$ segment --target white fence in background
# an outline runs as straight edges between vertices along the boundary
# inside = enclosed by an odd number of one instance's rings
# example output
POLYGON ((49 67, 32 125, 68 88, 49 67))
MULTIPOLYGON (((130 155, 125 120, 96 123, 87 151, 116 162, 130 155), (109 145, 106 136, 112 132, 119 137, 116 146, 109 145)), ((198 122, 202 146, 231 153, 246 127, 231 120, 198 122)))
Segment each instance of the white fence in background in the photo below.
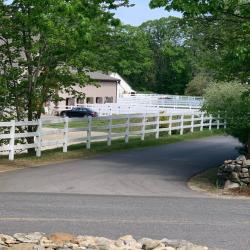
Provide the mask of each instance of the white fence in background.
POLYGON ((202 97, 184 96, 171 95, 149 94, 137 94, 133 95, 123 95, 123 97, 118 98, 117 103, 93 104, 78 104, 75 106, 56 106, 52 112, 58 114, 63 110, 70 109, 77 106, 82 107, 87 107, 92 109, 97 112, 99 116, 104 116, 116 114, 129 114, 148 113, 171 112, 171 110, 177 111, 180 110, 196 110, 198 111, 201 107, 204 101, 202 97))
POLYGON ((192 110, 199 112, 200 106, 196 106, 176 105, 166 105, 168 104, 162 105, 156 105, 136 104, 132 104, 135 102, 131 101, 130 104, 119 104, 115 103, 97 104, 78 104, 75 106, 58 106, 54 108, 54 113, 56 114, 60 114, 60 112, 64 110, 71 109, 74 107, 84 107, 89 108, 97 112, 99 117, 100 116, 118 115, 123 114, 149 114, 163 112, 171 113, 174 112, 174 113, 178 112, 182 113, 185 112, 189 113, 191 109, 192 110))
POLYGON ((155 105, 160 105, 169 108, 200 109, 204 101, 203 97, 187 96, 171 95, 151 94, 144 94, 126 95, 126 94, 121 97, 117 101, 120 105, 125 104, 134 103, 138 104, 155 105))
POLYGON ((106 116, 94 118, 90 117, 86 118, 77 118, 70 119, 66 117, 64 118, 55 118, 48 120, 24 121, 20 121, 0 122, 0 128, 4 129, 5 132, 0 132, 0 144, 4 139, 7 144, 0 146, 0 154, 8 154, 10 160, 14 160, 14 155, 20 151, 24 151, 30 148, 35 148, 37 157, 41 157, 41 152, 49 147, 58 148, 62 147, 63 152, 67 152, 68 145, 76 143, 86 143, 86 148, 90 149, 92 141, 106 141, 109 147, 115 138, 124 138, 124 142, 128 143, 130 137, 137 136, 144 140, 146 134, 154 134, 156 139, 161 135, 161 132, 167 132, 170 136, 175 130, 181 135, 185 132, 189 131, 192 132, 196 129, 201 131, 205 128, 211 129, 214 128, 218 129, 226 126, 226 123, 219 118, 214 118, 203 113, 199 112, 200 113, 178 114, 180 113, 164 114, 160 113, 156 114, 131 114, 119 116, 106 116), (35 132, 19 132, 18 128, 24 127, 25 126, 36 126, 35 132), (21 144, 18 140, 22 138, 24 139, 28 137, 34 137, 34 142, 29 144, 26 140, 21 144), (50 129, 46 128, 52 124, 61 124, 62 128, 50 129), (72 122, 83 122, 83 125, 75 128, 71 128, 72 122), (80 135, 78 134, 74 136, 74 132, 84 132, 80 135), (55 140, 55 135, 59 136, 55 140))

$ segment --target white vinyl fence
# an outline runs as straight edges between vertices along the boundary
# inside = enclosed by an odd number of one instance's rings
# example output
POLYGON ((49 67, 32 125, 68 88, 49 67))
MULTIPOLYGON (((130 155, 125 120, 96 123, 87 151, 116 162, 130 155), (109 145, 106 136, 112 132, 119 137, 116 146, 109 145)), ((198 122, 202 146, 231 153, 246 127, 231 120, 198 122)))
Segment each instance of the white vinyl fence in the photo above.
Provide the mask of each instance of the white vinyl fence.
POLYGON ((37 157, 41 157, 41 151, 50 148, 58 148, 62 147, 63 152, 67 152, 68 145, 76 143, 86 143, 86 148, 91 149, 91 143, 95 141, 107 141, 107 146, 111 146, 112 140, 119 138, 124 138, 124 142, 128 143, 130 137, 137 136, 144 140, 146 134, 153 134, 157 140, 164 132, 170 135, 174 132, 181 135, 185 132, 197 130, 203 131, 204 127, 210 130, 213 128, 218 129, 226 126, 225 122, 218 118, 214 118, 201 112, 197 113, 181 114, 177 113, 167 114, 162 113, 154 114, 131 114, 116 116, 107 116, 92 118, 93 117, 83 118, 55 118, 48 120, 24 121, 20 121, 0 122, 0 154, 8 154, 10 160, 14 160, 14 155, 19 152, 24 152, 31 148, 35 148, 37 157), (35 126, 35 132, 20 132, 20 129, 28 126, 35 126), (26 139, 28 137, 34 138, 34 143, 28 143, 26 139), (71 125, 78 122, 80 125, 76 127, 71 125), (22 143, 19 139, 23 139, 22 143))
POLYGON ((199 111, 204 101, 202 97, 183 96, 173 95, 147 94, 136 94, 134 95, 124 95, 118 98, 117 103, 91 104, 77 104, 74 106, 70 106, 60 105, 53 108, 52 113, 57 114, 63 110, 70 109, 77 106, 90 108, 97 112, 99 116, 104 116, 116 114, 127 114, 150 113, 156 113, 174 110, 190 110, 199 111))

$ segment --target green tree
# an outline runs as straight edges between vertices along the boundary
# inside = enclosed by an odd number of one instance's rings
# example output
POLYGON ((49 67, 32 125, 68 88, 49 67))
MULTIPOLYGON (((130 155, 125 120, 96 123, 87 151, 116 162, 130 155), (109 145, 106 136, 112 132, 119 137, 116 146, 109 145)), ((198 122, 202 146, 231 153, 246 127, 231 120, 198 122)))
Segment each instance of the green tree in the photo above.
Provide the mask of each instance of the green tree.
POLYGON ((190 63, 187 49, 183 46, 183 42, 185 38, 185 33, 180 24, 180 18, 170 17, 168 18, 162 18, 158 20, 150 21, 143 23, 139 28, 144 31, 148 38, 149 43, 151 49, 153 53, 153 69, 151 73, 151 82, 147 85, 150 90, 155 92, 162 93, 183 94, 184 92, 185 86, 189 81, 191 77, 191 72, 190 63))
POLYGON ((238 138, 241 142, 245 144, 247 149, 246 157, 250 158, 250 95, 250 89, 249 85, 243 84, 236 82, 229 82, 227 83, 220 82, 209 85, 211 86, 206 89, 204 97, 205 97, 205 103, 203 109, 209 113, 215 116, 221 115, 219 116, 227 121, 227 132, 232 135, 238 138))
MULTIPOLYGON (((128 0, 91 0, 87 1, 77 0, 68 1, 62 0, 15 0, 10 4, 6 4, 4 0, 0 0, 0 105, 1 109, 0 116, 0 120, 7 119, 13 119, 21 120, 25 118, 32 120, 40 118, 41 114, 43 110, 43 106, 46 101, 55 101, 59 100, 59 91, 63 90, 80 97, 84 94, 76 92, 73 87, 77 84, 83 86, 91 80, 85 75, 84 70, 108 69, 111 63, 105 60, 106 56, 109 52, 110 48, 111 35, 115 26, 119 24, 119 20, 113 18, 114 14, 109 11, 123 5, 128 5, 128 0)), ((33 126, 28 126, 28 131, 33 131, 37 128, 33 126)), ((32 143, 33 139, 31 136, 27 141, 32 143)))
POLYGON ((205 73, 198 73, 187 85, 186 89, 185 90, 185 95, 198 96, 202 96, 204 93, 206 88, 208 87, 212 80, 211 76, 205 73))
POLYGON ((198 57, 202 58, 201 63, 215 72, 216 79, 223 79, 228 80, 237 78, 243 82, 249 81, 250 69, 248 66, 250 62, 250 3, 246 0, 226 0, 204 1, 189 1, 189 2, 174 0, 170 1, 158 0, 151 0, 150 5, 152 8, 161 7, 165 7, 166 10, 174 10, 182 12, 184 16, 184 19, 190 27, 189 45, 193 45, 193 49, 198 57))
POLYGON ((15 0, 10 4, 6 4, 1 0, 0 3, 0 69, 1 75, 0 80, 1 106, 5 111, 10 113, 19 120, 26 117, 30 120, 39 118, 42 112, 44 103, 49 100, 54 101, 59 100, 58 91, 63 89, 75 95, 81 95, 81 93, 76 93, 72 87, 77 84, 83 85, 90 81, 84 73, 83 69, 104 69, 109 67, 108 63, 104 59, 110 48, 106 46, 110 41, 110 34, 115 26, 118 22, 109 10, 119 6, 128 4, 128 0, 97 0, 84 1, 78 0, 67 1, 61 0, 39 0, 35 1, 27 0, 15 0))
POLYGON ((149 46, 149 42, 145 33, 139 28, 128 25, 121 25, 116 28, 112 36, 112 47, 109 54, 109 61, 113 61, 113 70, 117 72, 123 76, 127 80, 131 86, 137 90, 147 89, 147 83, 152 81, 150 79, 153 66, 153 53, 149 46), (116 58, 116 60, 113 59, 116 58))

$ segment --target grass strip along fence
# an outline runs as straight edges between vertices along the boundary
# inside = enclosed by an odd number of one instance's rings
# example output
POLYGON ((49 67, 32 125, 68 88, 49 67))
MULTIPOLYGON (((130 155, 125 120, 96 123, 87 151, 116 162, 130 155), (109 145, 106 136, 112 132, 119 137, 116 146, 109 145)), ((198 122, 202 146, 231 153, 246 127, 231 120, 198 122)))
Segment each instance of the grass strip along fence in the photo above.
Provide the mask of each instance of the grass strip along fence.
POLYGON ((42 119, 34 121, 20 121, 0 122, 0 132, 0 148, 0 153, 8 155, 9 160, 13 160, 16 153, 27 152, 27 149, 33 148, 36 152, 36 156, 40 157, 43 150, 54 148, 62 148, 63 152, 67 152, 69 144, 84 143, 87 149, 91 149, 91 143, 95 141, 106 141, 106 145, 110 146, 114 140, 123 138, 124 143, 128 144, 131 137, 138 137, 143 141, 146 135, 154 135, 156 140, 162 135, 167 133, 168 135, 177 134, 182 135, 187 132, 201 131, 205 128, 209 130, 214 129, 226 128, 226 123, 219 118, 215 118, 202 112, 196 112, 188 114, 166 114, 162 113, 154 114, 130 114, 126 115, 98 117, 94 118, 90 117, 84 118, 73 118, 63 117, 65 118, 42 119), (35 132, 26 132, 28 126, 33 126, 35 132), (33 140, 27 140, 27 138, 33 138, 33 140))

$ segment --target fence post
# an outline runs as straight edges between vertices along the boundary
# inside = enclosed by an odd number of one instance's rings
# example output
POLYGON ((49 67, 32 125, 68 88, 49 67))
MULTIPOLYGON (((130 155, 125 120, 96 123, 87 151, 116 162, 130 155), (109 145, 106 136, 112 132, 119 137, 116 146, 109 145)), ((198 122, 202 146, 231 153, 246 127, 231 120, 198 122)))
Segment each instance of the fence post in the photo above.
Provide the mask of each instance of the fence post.
POLYGON ((204 113, 202 113, 200 123, 200 131, 203 131, 204 121, 204 113))
POLYGON ((159 138, 159 134, 160 120, 160 115, 159 112, 156 118, 156 131, 155 138, 158 139, 159 138))
POLYGON ((209 130, 213 129, 212 128, 212 115, 210 115, 209 118, 209 130))
POLYGON ((169 129, 168 134, 171 135, 172 135, 172 113, 169 117, 169 129))
POLYGON ((107 145, 110 146, 111 146, 112 138, 112 116, 110 116, 109 119, 108 130, 107 145))
POLYGON ((64 132, 63 137, 64 135, 63 142, 63 152, 65 153, 67 152, 68 142, 68 118, 66 115, 64 118, 64 132))
POLYGON ((126 127, 125 138, 125 143, 128 143, 129 141, 129 131, 130 125, 129 127, 130 123, 130 114, 128 114, 127 119, 126 127))
POLYGON ((146 117, 145 113, 144 113, 142 121, 142 127, 141 136, 141 140, 144 141, 145 137, 145 131, 146 117))
POLYGON ((42 133, 42 120, 40 119, 38 120, 37 135, 37 146, 36 155, 37 157, 41 157, 41 149, 42 133))
POLYGON ((191 119, 191 130, 190 130, 193 134, 194 130, 194 114, 192 114, 191 119))
POLYGON ((184 123, 184 115, 181 115, 181 123, 180 128, 181 126, 180 131, 180 135, 184 135, 183 134, 184 127, 183 129, 184 123))
POLYGON ((15 120, 11 120, 10 134, 9 149, 9 160, 14 160, 14 156, 15 150, 14 152, 15 140, 15 120))
POLYGON ((89 149, 91 148, 91 136, 92 122, 92 117, 90 116, 88 116, 88 122, 87 135, 87 139, 86 148, 89 149))
POLYGON ((220 127, 220 115, 218 115, 217 120, 217 129, 221 128, 220 127))
POLYGON ((227 125, 226 120, 224 120, 224 129, 226 129, 227 125))

